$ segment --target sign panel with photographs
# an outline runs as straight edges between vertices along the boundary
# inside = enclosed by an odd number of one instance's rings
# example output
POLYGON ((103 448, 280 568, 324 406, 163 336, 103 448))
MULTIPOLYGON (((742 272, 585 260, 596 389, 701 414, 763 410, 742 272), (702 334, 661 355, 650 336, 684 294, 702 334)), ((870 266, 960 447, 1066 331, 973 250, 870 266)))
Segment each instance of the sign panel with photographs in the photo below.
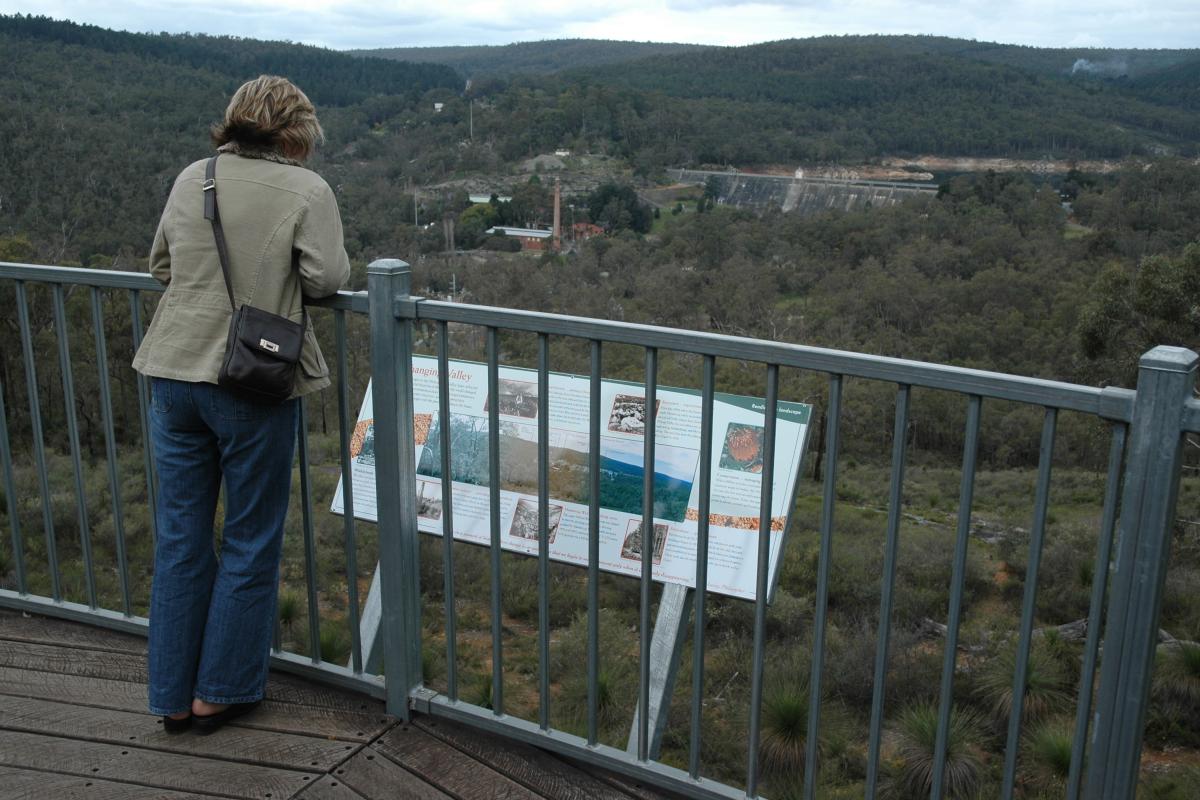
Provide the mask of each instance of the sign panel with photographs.
MULTIPOLYGON (((539 398, 536 371, 500 367, 498 394, 502 544, 505 549, 536 556, 538 547, 537 424, 539 413, 549 415, 549 547, 552 560, 586 566, 588 554, 589 381, 586 377, 552 372, 549 377, 549 398, 539 398)), ((438 366, 435 358, 413 357, 418 520, 420 532, 441 535, 441 427, 449 428, 455 539, 490 545, 489 504, 487 366, 471 362, 449 362, 450 414, 444 421, 438 415, 438 366)), ((743 598, 754 599, 763 448, 764 400, 718 393, 715 397, 710 513, 709 590, 743 598)), ((659 387, 655 409, 654 518, 652 522, 653 574, 658 581, 694 585, 698 521, 701 397, 698 391, 659 387)), ((645 532, 642 522, 646 404, 642 385, 604 380, 600 396, 605 418, 600 437, 600 568, 638 577, 645 532)), ((772 585, 809 428, 811 406, 780 401, 778 405, 770 549, 772 585)), ((376 522, 373 415, 369 388, 351 442, 355 516, 376 522)), ((331 510, 343 514, 343 486, 340 480, 331 510)))

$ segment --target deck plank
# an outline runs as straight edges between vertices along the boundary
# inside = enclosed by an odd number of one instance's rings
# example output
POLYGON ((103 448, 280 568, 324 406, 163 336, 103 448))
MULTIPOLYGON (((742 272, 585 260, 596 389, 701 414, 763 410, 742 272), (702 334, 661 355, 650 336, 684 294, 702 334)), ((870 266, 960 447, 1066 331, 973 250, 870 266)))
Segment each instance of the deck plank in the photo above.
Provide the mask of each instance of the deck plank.
POLYGON ((520 742, 501 740, 450 720, 433 717, 420 717, 413 723, 417 727, 544 796, 564 800, 630 800, 630 795, 623 792, 547 752, 520 742))
MULTIPOLYGON (((0 667, 0 696, 6 695, 59 701, 78 705, 139 713, 147 711, 147 689, 145 685, 125 681, 80 677, 5 667, 0 667)), ((395 719, 386 715, 311 707, 267 700, 252 714, 236 721, 230 726, 332 738, 347 742, 367 743, 393 723, 395 719)))
POLYGON ((0 702, 0 729, 79 739, 200 756, 209 756, 312 772, 322 772, 332 769, 347 756, 343 743, 315 737, 229 726, 223 729, 220 736, 171 735, 164 732, 154 715, 94 708, 30 698, 4 697, 0 702))
MULTIPOLYGON (((101 649, 103 657, 87 658, 80 649, 95 649, 80 643, 67 646, 61 643, 34 642, 18 639, 7 639, 0 632, 0 666, 36 670, 70 675, 145 683, 147 679, 146 654, 101 649)), ((318 685, 298 677, 275 672, 269 675, 266 690, 267 698, 280 702, 351 711, 380 712, 384 709, 382 701, 355 693, 318 685)), ((59 623, 68 628, 85 627, 75 623, 59 623)), ((89 640, 94 644, 99 640, 89 640)))
POLYGON ((329 775, 324 775, 320 779, 296 796, 296 800, 369 800, 340 780, 336 780, 329 775))
POLYGON ((314 779, 315 775, 274 768, 150 750, 10 731, 0 731, 0 765, 132 783, 179 791, 214 794, 218 796, 250 799, 290 797, 314 779))
POLYGON ((335 772, 335 776, 339 781, 353 787, 365 800, 450 800, 449 796, 425 781, 390 760, 371 746, 356 754, 335 772))
POLYGON ((446 743, 415 727, 402 724, 389 731, 375 742, 371 747, 428 782, 434 783, 461 800, 532 800, 539 795, 446 743))
POLYGON ((106 651, 144 654, 146 650, 146 639, 141 636, 38 615, 26 615, 22 612, 10 609, 0 609, 0 639, 36 643, 66 645, 106 651))
POLYGON ((447 719, 420 715, 408 726, 386 714, 382 701, 352 691, 323 686, 296 675, 273 672, 268 679, 267 699, 259 709, 211 737, 165 735, 157 718, 147 712, 145 639, 81 623, 0 609, 0 800, 58 798, 152 800, 208 800, 214 797, 313 800, 634 800, 664 800, 675 797, 624 777, 447 719))
POLYGON ((20 769, 0 767, 0 800, 105 800, 211 800, 215 795, 180 792, 106 780, 20 769))

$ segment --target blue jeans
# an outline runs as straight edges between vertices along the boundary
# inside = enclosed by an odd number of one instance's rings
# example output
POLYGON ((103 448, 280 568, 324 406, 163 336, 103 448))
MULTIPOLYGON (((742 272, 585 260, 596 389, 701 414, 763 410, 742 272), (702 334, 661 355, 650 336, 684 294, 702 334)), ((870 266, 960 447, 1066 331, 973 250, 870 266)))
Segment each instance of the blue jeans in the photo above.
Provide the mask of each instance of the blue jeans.
POLYGON ((189 709, 193 697, 215 703, 252 702, 263 697, 274 623, 284 525, 287 513, 298 415, 295 399, 280 406, 262 406, 239 398, 217 385, 153 378, 152 387, 151 435, 158 478, 157 535, 149 621, 149 708, 155 714, 171 714, 189 709), (222 478, 225 485, 225 518, 219 554, 215 551, 214 518, 222 478))

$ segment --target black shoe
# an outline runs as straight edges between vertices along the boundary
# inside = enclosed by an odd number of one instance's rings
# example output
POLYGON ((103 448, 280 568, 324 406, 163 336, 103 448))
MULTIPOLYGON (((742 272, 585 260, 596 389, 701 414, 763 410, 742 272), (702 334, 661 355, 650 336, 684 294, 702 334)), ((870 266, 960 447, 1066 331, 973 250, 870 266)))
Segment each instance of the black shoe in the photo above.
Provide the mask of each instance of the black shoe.
POLYGON ((162 721, 164 731, 169 734, 177 734, 182 733, 190 729, 193 719, 191 715, 180 719, 176 719, 164 714, 162 721))
POLYGON ((251 702, 231 704, 222 711, 207 715, 193 714, 191 718, 196 733, 200 735, 208 735, 215 732, 227 723, 252 711, 260 705, 261 700, 251 702))

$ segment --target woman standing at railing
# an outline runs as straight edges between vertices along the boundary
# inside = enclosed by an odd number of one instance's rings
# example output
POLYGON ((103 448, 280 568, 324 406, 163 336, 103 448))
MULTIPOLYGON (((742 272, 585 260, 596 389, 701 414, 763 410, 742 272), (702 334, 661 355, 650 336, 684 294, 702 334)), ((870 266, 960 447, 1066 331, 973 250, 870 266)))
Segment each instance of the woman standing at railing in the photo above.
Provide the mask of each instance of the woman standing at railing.
POLYGON ((340 217, 333 192, 323 179, 300 165, 324 136, 311 103, 301 90, 282 77, 262 76, 239 87, 212 135, 218 151, 213 181, 205 181, 209 158, 191 164, 175 179, 150 254, 150 273, 168 287, 133 364, 136 370, 152 378, 151 436, 158 479, 157 534, 149 636, 149 706, 170 733, 193 727, 207 734, 260 703, 266 680, 298 418, 296 397, 329 385, 328 370, 310 326, 305 329, 291 400, 270 406, 244 399, 216 383, 226 351, 233 301, 307 324, 301 296, 320 297, 335 293, 350 275, 340 217), (205 194, 211 190, 219 197, 218 223, 225 237, 229 278, 225 277, 215 240, 217 227, 205 215, 205 194), (221 481, 225 483, 225 514, 219 554, 214 551, 214 518, 221 481))

